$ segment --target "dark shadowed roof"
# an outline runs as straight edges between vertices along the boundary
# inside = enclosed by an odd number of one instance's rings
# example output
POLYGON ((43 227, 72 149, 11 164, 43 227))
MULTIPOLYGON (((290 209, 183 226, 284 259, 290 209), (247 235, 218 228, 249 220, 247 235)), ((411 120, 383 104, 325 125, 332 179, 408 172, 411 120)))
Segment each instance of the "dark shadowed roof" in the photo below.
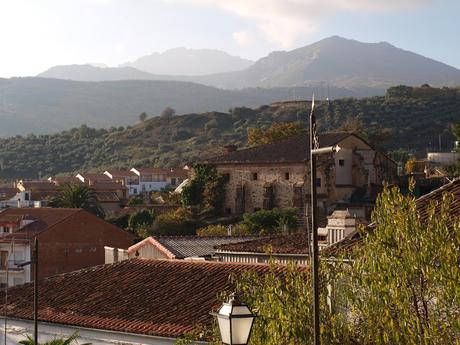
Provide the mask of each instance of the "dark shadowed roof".
POLYGON ((0 242, 8 242, 12 240, 24 240, 29 239, 39 233, 79 212, 83 212, 83 210, 74 208, 9 208, 0 212, 0 223, 3 222, 7 223, 12 222, 19 224, 23 220, 31 223, 26 225, 18 231, 0 236, 0 242))
MULTIPOLYGON (((251 148, 239 150, 220 156, 208 159, 205 163, 221 164, 244 163, 297 163, 309 160, 309 138, 307 133, 303 133, 278 142, 251 148)), ((319 134, 320 147, 332 146, 350 136, 355 136, 354 134, 343 132, 336 132, 332 133, 319 134)))
POLYGON ((240 242, 253 239, 255 237, 250 237, 212 236, 208 237, 190 236, 156 236, 154 237, 149 237, 138 243, 132 246, 128 249, 128 253, 136 252, 139 248, 145 245, 152 245, 162 252, 168 257, 172 259, 181 259, 189 257, 204 257, 213 255, 215 252, 215 247, 223 244, 240 242))
POLYGON ((226 252, 265 253, 270 246, 271 253, 278 254, 303 254, 308 255, 309 251, 309 244, 307 235, 303 233, 297 233, 295 234, 270 236, 268 237, 263 237, 243 242, 226 244, 220 245, 216 247, 217 250, 226 252))
MULTIPOLYGON (((453 196, 453 201, 451 202, 449 211, 453 219, 460 217, 460 177, 447 184, 417 199, 416 204, 418 212, 422 220, 427 219, 429 209, 433 204, 435 208, 435 212, 439 211, 442 200, 445 194, 448 193, 453 196)), ((355 231, 340 241, 330 246, 324 250, 324 254, 331 256, 342 254, 350 253, 356 245, 358 245, 362 241, 363 232, 355 231)), ((375 227, 375 223, 372 223, 366 228, 368 233, 375 227)))
MULTIPOLYGON (((233 290, 233 286, 229 281, 229 275, 234 274, 238 275, 249 270, 262 274, 269 271, 269 265, 186 261, 178 260, 132 259, 113 264, 97 266, 51 277, 39 281, 40 301, 39 320, 52 323, 99 329, 167 337, 176 337, 192 330, 198 325, 211 325, 212 317, 209 312, 217 309, 222 302, 217 298, 220 292, 233 290)), ((30 320, 33 318, 33 284, 29 283, 24 285, 10 288, 8 292, 8 317, 30 320)), ((5 316, 5 308, 2 302, 0 309, 0 313, 5 316)))

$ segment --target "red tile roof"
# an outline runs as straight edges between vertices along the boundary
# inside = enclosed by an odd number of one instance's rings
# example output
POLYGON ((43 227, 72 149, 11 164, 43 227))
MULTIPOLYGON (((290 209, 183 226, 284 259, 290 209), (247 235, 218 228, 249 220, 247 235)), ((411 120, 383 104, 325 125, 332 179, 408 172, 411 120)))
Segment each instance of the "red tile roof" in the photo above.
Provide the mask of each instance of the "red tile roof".
POLYGON ((43 231, 56 224, 79 212, 85 212, 81 209, 55 208, 9 208, 0 212, 0 222, 7 222, 13 219, 17 222, 24 220, 33 220, 33 222, 25 226, 21 229, 13 233, 0 236, 0 242, 9 242, 12 240, 26 240, 30 239, 43 231))
POLYGON ((14 197, 19 191, 17 188, 13 187, 0 187, 0 200, 8 200, 14 197))
POLYGON ((184 178, 188 176, 188 172, 186 169, 180 168, 162 168, 150 167, 146 168, 142 167, 143 168, 134 168, 142 174, 164 174, 168 176, 175 177, 182 177, 184 178))
MULTIPOLYGON (((167 260, 133 259, 114 264, 98 266, 55 276, 40 280, 39 285, 40 296, 39 321, 83 327, 166 337, 177 337, 192 330, 199 324, 209 326, 213 320, 209 312, 216 309, 221 303, 217 296, 221 291, 232 291, 234 287, 229 280, 229 275, 234 274, 239 275, 245 271, 252 270, 262 274, 269 271, 269 266, 258 264, 245 264, 167 260)), ((10 317, 24 319, 33 319, 33 285, 30 283, 9 289, 7 312, 10 317)), ((0 314, 6 314, 3 302, 0 306, 0 314)))
MULTIPOLYGON (((309 160, 309 138, 307 134, 303 133, 278 142, 235 151, 224 155, 208 159, 204 163, 221 164, 250 163, 300 163, 309 160)), ((321 147, 333 146, 343 140, 350 136, 357 136, 353 134, 344 132, 335 132, 333 133, 324 133, 319 135, 319 139, 321 147)))
POLYGON ((303 254, 308 255, 309 251, 309 243, 307 235, 304 233, 298 233, 286 235, 288 234, 265 237, 262 237, 257 239, 236 243, 223 244, 215 247, 218 251, 233 252, 260 253, 266 253, 269 246, 271 248, 271 252, 275 254, 303 254))

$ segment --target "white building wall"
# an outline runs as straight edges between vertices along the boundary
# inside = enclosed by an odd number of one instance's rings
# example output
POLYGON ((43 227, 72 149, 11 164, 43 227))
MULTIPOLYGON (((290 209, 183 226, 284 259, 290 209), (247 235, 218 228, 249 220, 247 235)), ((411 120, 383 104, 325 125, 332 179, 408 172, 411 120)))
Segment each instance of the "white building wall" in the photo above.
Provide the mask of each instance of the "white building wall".
MULTIPOLYGON (((176 339, 135 334, 94 329, 77 327, 50 323, 39 322, 38 327, 39 344, 57 338, 67 337, 77 331, 79 335, 78 343, 90 343, 93 345, 137 345, 141 344, 152 345, 171 345, 175 343, 176 339)), ((33 321, 8 319, 6 333, 6 344, 4 342, 4 318, 0 318, 0 323, 2 326, 0 329, 0 343, 6 345, 17 345, 19 341, 24 340, 26 334, 33 335, 33 321)), ((194 344, 207 344, 204 342, 197 342, 194 344)))
POLYGON ((25 266, 21 268, 17 268, 16 264, 21 262, 30 261, 31 257, 30 247, 28 244, 0 243, 0 251, 8 251, 8 261, 9 269, 7 270, 0 269, 0 283, 4 284, 7 283, 9 287, 26 283, 31 281, 31 269, 30 265, 25 266))

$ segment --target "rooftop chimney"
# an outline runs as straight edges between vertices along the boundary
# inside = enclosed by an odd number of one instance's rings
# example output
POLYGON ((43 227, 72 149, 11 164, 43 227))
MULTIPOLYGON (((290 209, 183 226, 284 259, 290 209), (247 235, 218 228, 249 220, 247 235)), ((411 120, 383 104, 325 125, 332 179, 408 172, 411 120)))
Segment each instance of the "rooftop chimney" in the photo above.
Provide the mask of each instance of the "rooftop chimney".
POLYGON ((233 152, 237 150, 237 146, 235 145, 225 145, 224 148, 224 153, 227 154, 233 152))

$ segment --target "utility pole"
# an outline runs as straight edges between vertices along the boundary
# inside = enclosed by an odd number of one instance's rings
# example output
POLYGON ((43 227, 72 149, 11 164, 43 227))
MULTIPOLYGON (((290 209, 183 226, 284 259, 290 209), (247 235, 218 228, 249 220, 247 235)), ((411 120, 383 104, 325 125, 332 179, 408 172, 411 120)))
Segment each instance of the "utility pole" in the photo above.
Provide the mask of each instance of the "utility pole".
POLYGON ((318 267, 319 263, 318 256, 318 239, 317 216, 317 202, 316 179, 316 157, 314 153, 314 149, 319 149, 319 142, 316 131, 316 118, 314 112, 314 96, 313 94, 310 118, 310 173, 311 179, 310 183, 311 197, 311 211, 312 237, 312 253, 311 257, 312 273, 313 305, 313 317, 314 345, 320 345, 320 322, 319 299, 319 271, 318 267))
POLYGON ((35 237, 34 246, 34 254, 33 258, 34 268, 34 345, 38 345, 38 241, 37 237, 35 237))

